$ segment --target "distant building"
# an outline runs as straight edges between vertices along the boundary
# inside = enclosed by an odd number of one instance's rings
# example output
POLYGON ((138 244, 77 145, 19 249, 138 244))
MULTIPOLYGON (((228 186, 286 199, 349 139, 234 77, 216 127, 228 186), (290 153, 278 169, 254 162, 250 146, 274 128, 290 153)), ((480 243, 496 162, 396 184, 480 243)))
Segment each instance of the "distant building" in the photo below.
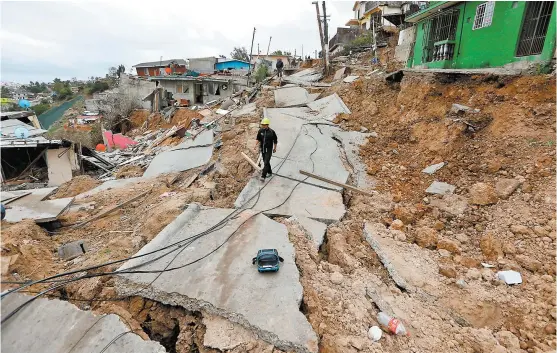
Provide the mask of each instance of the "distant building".
POLYGON ((258 59, 263 59, 268 61, 271 62, 272 69, 275 69, 276 65, 277 62, 279 58, 282 59, 283 62, 285 66, 289 66, 290 60, 292 60, 292 56, 286 55, 254 55, 252 56, 251 65, 255 65, 258 59))
POLYGON ((554 1, 472 2, 437 1, 430 3, 428 7, 406 17, 404 21, 415 24, 415 37, 412 53, 408 60, 407 67, 431 69, 464 69, 502 67, 510 69, 525 70, 532 64, 549 64, 556 54, 556 10, 554 1))
POLYGON ((337 27, 337 33, 330 39, 329 44, 329 51, 332 56, 336 55, 340 53, 348 43, 349 43, 365 31, 360 28, 355 28, 337 27))
POLYGON ((152 62, 141 63, 133 66, 136 70, 138 76, 143 77, 148 77, 168 75, 175 74, 184 74, 187 70, 187 64, 186 60, 182 59, 172 59, 168 60, 164 60, 152 62))
POLYGON ((228 60, 223 60, 216 63, 215 66, 216 71, 222 71, 243 70, 249 70, 250 66, 249 62, 240 60, 232 59, 226 59, 228 60))
POLYGON ((356 1, 353 6, 354 17, 345 24, 353 28, 357 28, 357 27, 368 30, 371 30, 374 24, 376 28, 381 26, 394 27, 403 20, 399 17, 402 13, 401 6, 408 2, 394 1, 356 1))
POLYGON ((203 57, 201 58, 187 58, 187 68, 192 71, 202 74, 210 74, 214 73, 215 69, 215 65, 217 62, 217 57, 203 57))
POLYGON ((233 80, 220 79, 204 76, 197 77, 187 76, 160 76, 158 77, 151 77, 149 80, 158 82, 159 86, 172 94, 172 99, 177 101, 181 105, 187 105, 204 104, 211 101, 229 97, 234 93, 233 80))

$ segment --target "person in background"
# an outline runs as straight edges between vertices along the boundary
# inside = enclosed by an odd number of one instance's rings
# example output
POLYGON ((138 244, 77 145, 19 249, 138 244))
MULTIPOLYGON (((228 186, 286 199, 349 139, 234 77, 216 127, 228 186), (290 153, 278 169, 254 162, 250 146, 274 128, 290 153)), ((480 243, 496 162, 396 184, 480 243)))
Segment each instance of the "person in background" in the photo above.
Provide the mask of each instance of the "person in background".
POLYGON ((257 143, 256 148, 258 148, 261 153, 264 164, 261 177, 261 181, 265 181, 266 176, 272 177, 272 172, 270 162, 272 153, 276 153, 278 139, 275 131, 269 128, 270 121, 267 117, 261 120, 261 128, 258 132, 256 137, 257 143))
POLYGON ((282 77, 283 67, 284 69, 284 63, 283 63, 281 58, 278 58, 277 61, 276 65, 277 73, 278 77, 282 77))

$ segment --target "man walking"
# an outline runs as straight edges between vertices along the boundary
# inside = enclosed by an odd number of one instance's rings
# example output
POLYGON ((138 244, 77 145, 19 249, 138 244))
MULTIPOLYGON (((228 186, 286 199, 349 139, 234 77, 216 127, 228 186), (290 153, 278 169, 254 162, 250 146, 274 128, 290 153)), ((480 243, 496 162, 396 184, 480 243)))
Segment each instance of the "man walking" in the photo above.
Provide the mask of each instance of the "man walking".
POLYGON ((267 176, 272 177, 272 172, 270 162, 272 153, 276 153, 276 149, 278 141, 275 131, 269 128, 270 121, 268 118, 264 118, 261 122, 261 128, 258 132, 256 139, 257 141, 257 146, 262 155, 262 157, 264 164, 261 177, 261 181, 264 181, 267 176))

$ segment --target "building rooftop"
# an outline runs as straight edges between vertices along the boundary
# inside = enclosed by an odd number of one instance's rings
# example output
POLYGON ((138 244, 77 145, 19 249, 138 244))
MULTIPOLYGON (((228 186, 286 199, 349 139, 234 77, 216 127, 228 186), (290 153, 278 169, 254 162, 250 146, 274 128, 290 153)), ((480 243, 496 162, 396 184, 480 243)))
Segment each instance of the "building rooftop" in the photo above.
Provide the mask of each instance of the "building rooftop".
POLYGON ((178 65, 186 65, 186 60, 182 59, 168 59, 170 60, 166 60, 142 63, 132 66, 137 68, 152 67, 165 67, 173 63, 177 64, 178 65))
POLYGON ((205 81, 218 82, 227 83, 230 81, 228 80, 215 78, 208 76, 200 76, 196 77, 190 76, 168 75, 170 76, 153 76, 148 79, 152 81, 156 80, 163 81, 167 80, 184 81, 198 81, 200 82, 205 81))

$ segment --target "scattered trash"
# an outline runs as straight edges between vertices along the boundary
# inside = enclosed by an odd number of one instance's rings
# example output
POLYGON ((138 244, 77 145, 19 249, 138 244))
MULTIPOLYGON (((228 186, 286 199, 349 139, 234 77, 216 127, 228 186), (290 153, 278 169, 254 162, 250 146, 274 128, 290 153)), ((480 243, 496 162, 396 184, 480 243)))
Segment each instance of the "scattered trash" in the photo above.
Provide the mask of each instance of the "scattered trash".
POLYGON ((456 285, 460 288, 462 289, 466 287, 467 285, 467 283, 463 280, 465 279, 460 279, 456 281, 456 285))
POLYGON ((178 194, 177 192, 166 192, 162 194, 159 196, 162 198, 170 197, 174 196, 178 194))
POLYGON ((371 340, 375 342, 380 340, 382 336, 382 330, 377 326, 371 326, 368 332, 368 336, 371 340))
POLYGON ((500 271, 496 274, 498 279, 503 281, 507 284, 510 285, 517 284, 521 284, 522 282, 522 278, 520 273, 516 271, 508 270, 506 271, 500 271))
POLYGON ((483 263, 482 261, 481 265, 485 268, 494 268, 497 266, 493 265, 487 263, 483 263))
POLYGON ((447 183, 435 181, 426 189, 426 193, 443 195, 448 194, 453 194, 456 188, 455 186, 447 183))
POLYGON ((396 335, 409 335, 405 327, 400 320, 394 318, 383 312, 379 312, 377 317, 379 324, 386 328, 388 332, 390 332, 396 335))
POLYGON ((442 162, 437 164, 431 165, 422 170, 422 172, 430 175, 434 174, 437 171, 442 168, 445 164, 445 162, 442 162))

